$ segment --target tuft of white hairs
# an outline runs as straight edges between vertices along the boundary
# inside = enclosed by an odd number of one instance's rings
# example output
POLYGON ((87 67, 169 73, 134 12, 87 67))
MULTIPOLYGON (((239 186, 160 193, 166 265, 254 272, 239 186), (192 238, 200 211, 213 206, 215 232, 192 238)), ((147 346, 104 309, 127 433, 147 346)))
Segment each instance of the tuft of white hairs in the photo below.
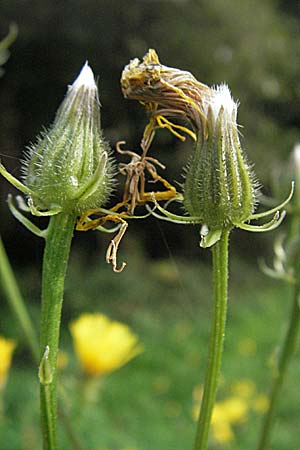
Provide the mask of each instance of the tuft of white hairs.
POLYGON ((224 82, 222 85, 216 86, 212 88, 211 96, 209 98, 206 106, 211 108, 214 117, 216 120, 222 107, 225 115, 231 120, 235 120, 237 112, 238 104, 232 97, 229 87, 224 82))
POLYGON ((96 89, 97 87, 95 81, 93 72, 87 61, 86 61, 81 70, 79 74, 73 83, 70 87, 71 88, 75 90, 80 89, 78 88, 84 87, 92 89, 96 89))

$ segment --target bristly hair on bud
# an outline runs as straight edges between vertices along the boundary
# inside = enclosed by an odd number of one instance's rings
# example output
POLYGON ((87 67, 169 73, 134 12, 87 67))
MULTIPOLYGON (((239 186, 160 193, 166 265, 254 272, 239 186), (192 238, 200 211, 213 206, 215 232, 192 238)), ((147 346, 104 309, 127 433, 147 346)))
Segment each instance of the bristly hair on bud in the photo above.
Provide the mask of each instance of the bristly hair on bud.
POLYGON ((238 105, 238 102, 235 102, 232 96, 229 88, 227 84, 223 83, 218 86, 212 87, 211 96, 208 102, 205 103, 205 111, 207 116, 208 110, 208 106, 210 106, 215 117, 217 117, 219 113, 222 106, 227 115, 228 113, 228 119, 232 119, 235 111, 235 119, 236 117, 236 113, 238 105))
POLYGON ((233 99, 227 85, 223 84, 211 89, 211 95, 204 103, 204 113, 207 119, 207 134, 206 139, 198 139, 185 174, 184 193, 184 205, 189 214, 200 217, 210 230, 236 226, 249 218, 254 211, 258 184, 252 169, 241 149, 237 123, 237 104, 233 99))
POLYGON ((86 61, 74 83, 68 87, 66 96, 57 112, 53 124, 39 136, 36 143, 31 146, 23 162, 23 173, 24 183, 31 192, 31 202, 36 210, 47 210, 58 209, 62 211, 79 214, 88 209, 101 207, 105 204, 112 190, 113 185, 114 169, 108 144, 104 140, 100 126, 100 105, 97 87, 92 70, 86 61))

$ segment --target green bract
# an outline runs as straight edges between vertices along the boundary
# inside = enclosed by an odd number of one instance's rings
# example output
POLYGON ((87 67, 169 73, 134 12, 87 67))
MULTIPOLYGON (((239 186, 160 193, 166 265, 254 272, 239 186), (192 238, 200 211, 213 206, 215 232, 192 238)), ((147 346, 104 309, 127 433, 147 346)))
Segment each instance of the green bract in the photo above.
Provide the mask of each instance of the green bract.
POLYGON ((67 94, 58 111, 51 127, 40 135, 36 144, 32 146, 25 160, 23 169, 24 175, 24 184, 32 191, 31 200, 35 208, 39 210, 58 208, 63 211, 73 211, 79 214, 88 209, 103 206, 112 190, 112 184, 113 170, 109 155, 110 150, 103 138, 100 126, 100 107, 97 88, 92 71, 89 66, 85 64, 78 77, 69 88, 67 94))

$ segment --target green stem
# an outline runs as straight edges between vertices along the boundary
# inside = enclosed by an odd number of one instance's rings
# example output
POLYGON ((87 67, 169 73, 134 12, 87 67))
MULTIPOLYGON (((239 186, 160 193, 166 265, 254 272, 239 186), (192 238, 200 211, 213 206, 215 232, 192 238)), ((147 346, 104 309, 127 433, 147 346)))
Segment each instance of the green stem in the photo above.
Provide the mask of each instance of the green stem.
MULTIPOLYGON (((26 305, 22 296, 5 250, 5 249, 0 236, 0 277, 4 292, 19 325, 23 332, 34 361, 37 363, 39 362, 39 347, 37 335, 31 319, 26 308, 26 305)), ((74 450, 82 450, 82 447, 73 429, 72 422, 63 406, 63 400, 59 405, 59 416, 62 420, 67 434, 72 444, 74 450)), ((1 388, 0 390, 0 419, 1 417, 1 388)))
MULTIPOLYGON (((299 304, 300 286, 299 283, 294 286, 293 301, 287 331, 282 344, 278 362, 269 393, 269 406, 264 418, 258 444, 257 449, 260 450, 267 450, 271 439, 271 432, 275 417, 275 411, 278 404, 279 397, 289 363, 293 355, 295 348, 300 325, 300 308, 299 304)), ((300 183, 299 172, 297 169, 295 173, 296 179, 294 200, 295 202, 295 208, 290 217, 287 240, 287 244, 292 243, 294 239, 299 239, 300 221, 299 208, 300 210, 300 183)), ((297 278, 299 277, 299 263, 297 260, 294 264, 294 271, 293 271, 297 278)))
POLYGON ((57 404, 56 379, 57 359, 61 313, 64 289, 64 283, 75 222, 75 216, 61 213, 51 217, 47 233, 43 264, 42 289, 41 325, 40 344, 40 357, 42 360, 46 346, 49 346, 49 362, 52 378, 51 384, 45 384, 41 383, 41 414, 43 437, 43 446, 44 450, 53 450, 57 449, 56 438, 57 404))
POLYGON ((278 367, 275 374, 271 388, 269 398, 270 400, 268 409, 264 420, 259 442, 257 449, 260 450, 267 450, 269 447, 271 429, 275 418, 275 410, 288 365, 292 356, 293 355, 299 331, 300 319, 300 312, 299 301, 300 287, 298 284, 295 288, 293 303, 291 311, 289 324, 282 348, 279 358, 278 367))
POLYGON ((209 347, 208 361, 205 379, 203 396, 199 418, 195 443, 194 450, 205 450, 207 445, 210 423, 216 396, 217 389, 224 343, 226 320, 228 289, 228 251, 229 231, 223 231, 221 238, 212 248, 213 260, 214 305, 214 311, 212 323, 209 347))
POLYGON ((2 287, 9 304, 19 323, 29 346, 34 356, 35 360, 38 360, 39 354, 38 340, 30 317, 26 308, 16 280, 0 236, 0 278, 2 287))

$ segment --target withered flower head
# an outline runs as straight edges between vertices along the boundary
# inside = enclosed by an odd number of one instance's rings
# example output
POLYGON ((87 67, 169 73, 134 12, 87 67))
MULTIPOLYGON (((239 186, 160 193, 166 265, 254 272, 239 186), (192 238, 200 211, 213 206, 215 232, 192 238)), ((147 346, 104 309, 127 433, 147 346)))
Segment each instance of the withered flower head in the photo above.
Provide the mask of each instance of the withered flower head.
POLYGON ((193 127, 197 130, 205 125, 204 114, 205 104, 208 102, 211 95, 211 89, 207 86, 199 81, 189 72, 163 65, 159 61, 157 53, 151 48, 144 57, 142 62, 137 58, 134 59, 124 68, 121 79, 122 92, 126 98, 138 100, 142 102, 149 110, 154 110, 156 105, 160 105, 163 109, 158 112, 168 116, 182 116, 190 120, 193 127))

